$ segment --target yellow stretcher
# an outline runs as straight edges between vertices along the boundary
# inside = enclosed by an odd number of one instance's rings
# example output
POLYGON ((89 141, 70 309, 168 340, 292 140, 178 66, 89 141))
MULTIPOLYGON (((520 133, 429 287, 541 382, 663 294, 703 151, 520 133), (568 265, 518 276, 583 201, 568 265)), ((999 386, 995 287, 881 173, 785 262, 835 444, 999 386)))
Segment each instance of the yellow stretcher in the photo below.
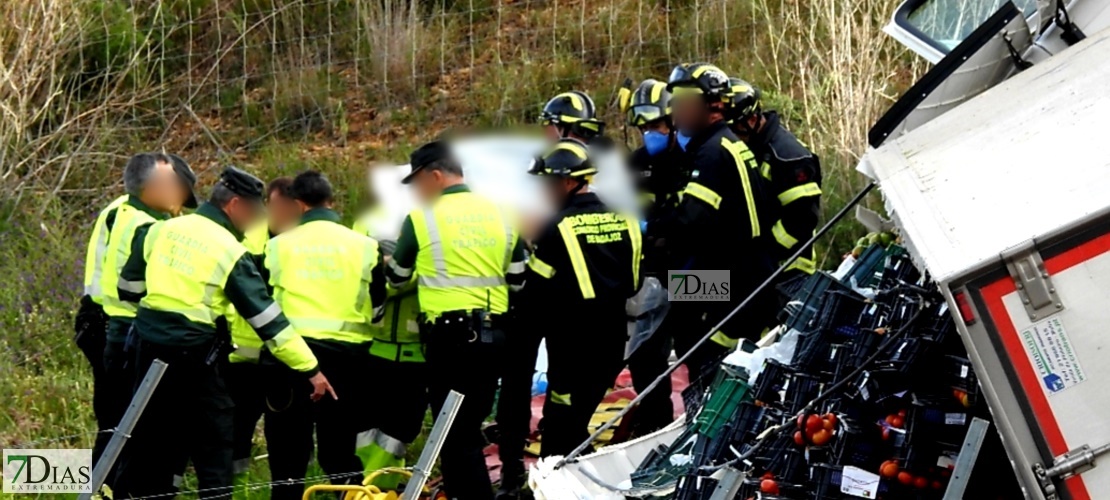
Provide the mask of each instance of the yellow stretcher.
MULTIPOLYGON (((361 485, 340 485, 320 484, 311 486, 306 489, 303 496, 303 500, 310 500, 314 492, 324 492, 345 491, 344 500, 399 500, 403 497, 394 491, 383 492, 380 488, 371 484, 378 476, 388 474, 397 474, 412 478, 412 472, 402 468, 386 468, 375 471, 366 476, 361 485)), ((425 487, 423 493, 430 493, 429 489, 425 487)), ((407 497, 403 500, 416 500, 407 497)))

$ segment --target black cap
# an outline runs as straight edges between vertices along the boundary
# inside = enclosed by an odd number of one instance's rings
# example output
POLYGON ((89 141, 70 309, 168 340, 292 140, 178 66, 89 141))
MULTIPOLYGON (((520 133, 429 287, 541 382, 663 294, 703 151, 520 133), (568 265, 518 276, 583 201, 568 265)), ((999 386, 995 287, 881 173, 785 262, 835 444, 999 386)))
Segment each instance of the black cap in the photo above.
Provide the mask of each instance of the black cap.
POLYGON ((198 207, 198 202, 194 191, 197 179, 195 174, 186 160, 179 156, 171 153, 166 155, 170 158, 172 167, 179 178, 186 187, 189 193, 184 205, 185 208, 194 209, 198 207))
POLYGON ((249 173, 233 166, 228 166, 221 175, 219 182, 224 186, 237 195, 261 203, 264 197, 265 191, 264 183, 260 179, 249 173))
POLYGON ((436 161, 451 157, 450 147, 446 142, 437 140, 423 145, 410 155, 410 166, 412 170, 407 176, 402 179, 402 184, 409 184, 417 172, 424 167, 436 161))

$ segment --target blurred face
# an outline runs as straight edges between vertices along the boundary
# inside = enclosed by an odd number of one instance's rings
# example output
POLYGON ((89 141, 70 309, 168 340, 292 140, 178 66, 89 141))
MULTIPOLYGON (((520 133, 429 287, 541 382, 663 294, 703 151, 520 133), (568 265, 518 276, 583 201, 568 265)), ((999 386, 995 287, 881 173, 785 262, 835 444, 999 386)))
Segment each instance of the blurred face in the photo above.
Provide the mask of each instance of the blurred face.
POLYGON ((557 125, 551 124, 544 127, 545 136, 552 141, 557 141, 563 137, 557 125))
POLYGON ((545 180, 546 195, 550 204, 556 208, 562 207, 565 203, 567 198, 572 190, 577 186, 577 181, 569 178, 552 177, 545 180))
POLYGON ((687 94, 685 95, 677 95, 672 98, 671 103, 675 127, 685 135, 691 136, 704 129, 709 125, 710 110, 700 94, 687 94))
POLYGON ((298 224, 302 213, 302 210, 296 201, 286 197, 281 194, 280 190, 275 190, 269 194, 267 205, 268 226, 271 232, 275 234, 279 234, 290 229, 298 224))
POLYGON ((175 216, 181 213, 183 205, 188 198, 189 194, 188 188, 177 175, 169 163, 159 162, 155 166, 142 190, 140 198, 142 202, 157 211, 170 214, 175 216))
POLYGON ((666 121, 667 120, 656 120, 646 124, 638 126, 638 128, 642 134, 649 131, 653 131, 665 134, 670 134, 671 130, 666 121))
POLYGON ((237 196, 230 201, 224 210, 230 220, 237 230, 244 232, 248 229, 264 219, 265 215, 264 205, 258 201, 254 200, 250 200, 237 196))
POLYGON ((417 172, 411 183, 420 201, 425 204, 430 203, 439 197, 446 184, 444 176, 441 171, 424 169, 417 172))

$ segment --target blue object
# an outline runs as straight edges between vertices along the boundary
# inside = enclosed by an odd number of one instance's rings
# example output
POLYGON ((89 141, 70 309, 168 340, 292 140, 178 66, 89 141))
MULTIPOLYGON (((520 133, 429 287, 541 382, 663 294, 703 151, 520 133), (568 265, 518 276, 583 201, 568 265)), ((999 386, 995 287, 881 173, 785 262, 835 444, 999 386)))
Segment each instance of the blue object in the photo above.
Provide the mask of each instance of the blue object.
POLYGON ((531 395, 534 397, 539 395, 546 394, 548 382, 547 381, 547 376, 546 372, 538 372, 534 372, 531 395))
POLYGON ((655 130, 648 130, 643 133, 643 140, 645 148, 649 155, 656 155, 666 150, 669 143, 669 137, 668 135, 655 130))
POLYGON ((647 231, 648 226, 648 222, 645 220, 641 220, 640 223, 640 227, 641 233, 646 233, 647 231))
POLYGON ((688 145, 692 138, 692 137, 686 135, 679 130, 676 135, 677 140, 680 147, 685 151, 688 145))

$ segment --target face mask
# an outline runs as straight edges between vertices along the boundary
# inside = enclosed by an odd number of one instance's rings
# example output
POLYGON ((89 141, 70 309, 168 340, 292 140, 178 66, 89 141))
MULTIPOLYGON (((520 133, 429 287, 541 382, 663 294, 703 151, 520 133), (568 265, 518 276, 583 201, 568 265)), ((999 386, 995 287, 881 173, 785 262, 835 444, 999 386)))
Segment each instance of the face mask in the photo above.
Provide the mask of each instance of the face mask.
POLYGON ((669 144, 669 136, 658 131, 652 130, 644 131, 643 137, 643 141, 645 148, 649 155, 656 155, 664 151, 669 144))
POLYGON ((685 151, 688 145, 692 138, 692 137, 686 135, 680 131, 676 135, 677 141, 680 147, 685 151))

